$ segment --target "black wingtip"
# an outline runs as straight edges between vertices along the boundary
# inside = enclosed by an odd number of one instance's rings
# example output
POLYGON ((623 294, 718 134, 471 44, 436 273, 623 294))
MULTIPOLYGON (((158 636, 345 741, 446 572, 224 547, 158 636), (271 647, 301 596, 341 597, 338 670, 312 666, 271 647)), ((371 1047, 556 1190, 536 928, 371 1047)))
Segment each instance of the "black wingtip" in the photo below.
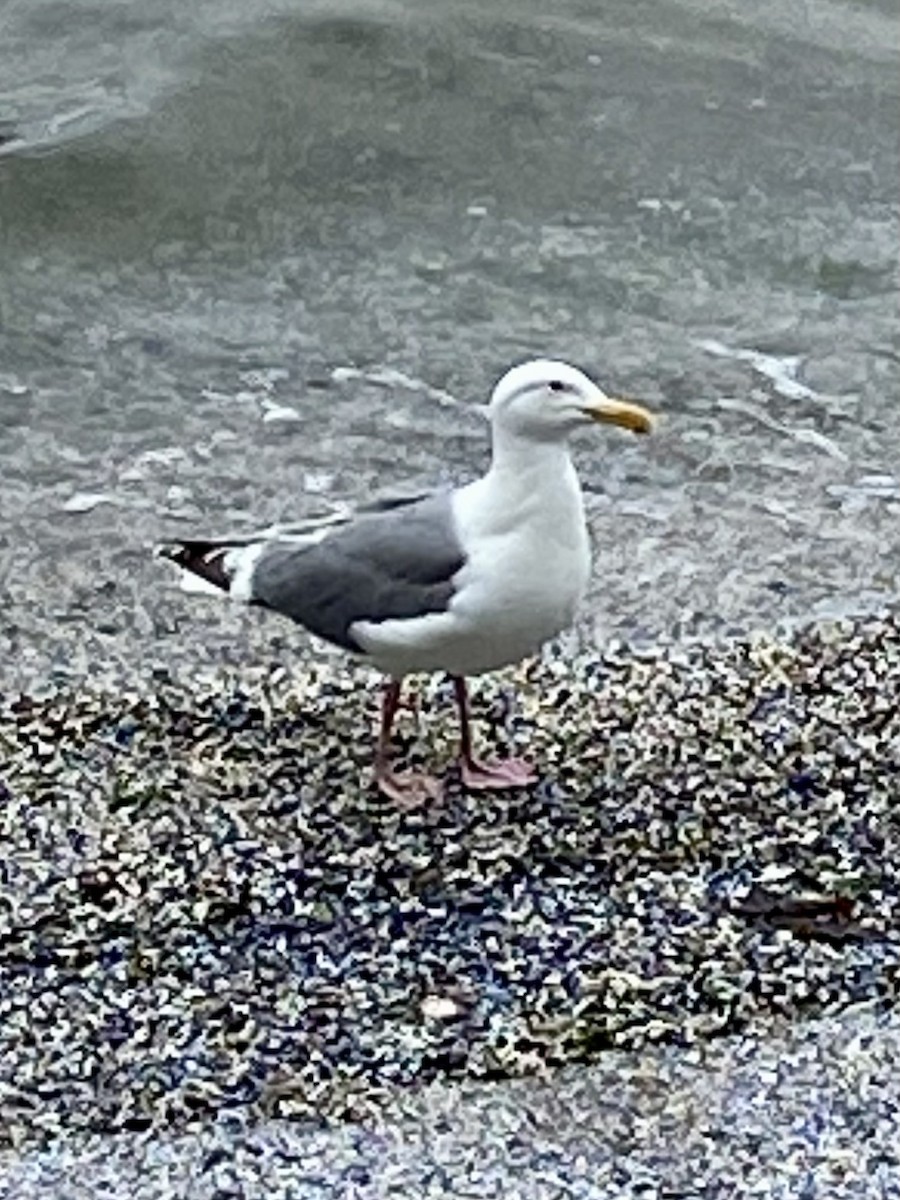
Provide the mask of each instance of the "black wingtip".
POLYGON ((229 547, 220 543, 205 541, 185 541, 187 542, 161 543, 154 548, 154 556, 172 561, 179 567, 195 575, 216 587, 227 592, 230 586, 230 577, 225 571, 223 561, 224 556, 229 547))

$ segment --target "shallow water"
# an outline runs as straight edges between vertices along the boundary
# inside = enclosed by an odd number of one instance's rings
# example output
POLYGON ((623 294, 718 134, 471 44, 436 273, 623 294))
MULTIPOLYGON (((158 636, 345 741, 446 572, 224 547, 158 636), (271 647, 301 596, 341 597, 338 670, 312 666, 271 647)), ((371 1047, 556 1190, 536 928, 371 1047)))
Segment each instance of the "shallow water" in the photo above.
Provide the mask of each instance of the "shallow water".
POLYGON ((896 600, 900 507, 897 291, 898 32, 888 3, 630 3, 495 4, 150 2, 139 5, 17 0, 0 14, 0 636, 6 678, 207 656, 250 657, 292 635, 286 626, 182 597, 147 548, 161 536, 266 523, 399 482, 467 477, 485 462, 485 428, 469 410, 511 360, 546 352, 582 364, 612 390, 642 397, 666 418, 654 440, 584 436, 577 447, 597 552, 587 632, 656 637, 876 607, 896 600))

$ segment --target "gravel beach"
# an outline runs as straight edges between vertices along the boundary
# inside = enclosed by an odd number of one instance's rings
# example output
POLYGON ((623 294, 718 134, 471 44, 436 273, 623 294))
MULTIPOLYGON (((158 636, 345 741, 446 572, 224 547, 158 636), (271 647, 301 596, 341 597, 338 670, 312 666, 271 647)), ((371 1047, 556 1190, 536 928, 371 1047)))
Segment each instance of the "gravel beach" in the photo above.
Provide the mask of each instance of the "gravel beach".
MULTIPOLYGON (((353 1123, 378 1121, 401 1096, 433 1082, 546 1079, 551 1071, 660 1043, 681 1048, 687 1062, 723 1035, 840 1012, 847 1004, 892 1004, 900 966, 897 796, 900 759, 900 624, 889 614, 728 641, 647 648, 612 645, 601 655, 553 656, 483 683, 475 698, 482 736, 498 746, 531 743, 545 781, 528 792, 473 797, 449 782, 444 803, 408 814, 379 799, 367 783, 373 677, 324 663, 180 679, 162 672, 128 688, 96 685, 3 697, 0 730, 4 768, 2 912, 2 1137, 7 1148, 21 1154, 74 1135, 192 1131, 215 1119, 353 1123)), ((438 762, 452 752, 447 687, 436 681, 420 690, 418 718, 405 717, 406 751, 438 762)))

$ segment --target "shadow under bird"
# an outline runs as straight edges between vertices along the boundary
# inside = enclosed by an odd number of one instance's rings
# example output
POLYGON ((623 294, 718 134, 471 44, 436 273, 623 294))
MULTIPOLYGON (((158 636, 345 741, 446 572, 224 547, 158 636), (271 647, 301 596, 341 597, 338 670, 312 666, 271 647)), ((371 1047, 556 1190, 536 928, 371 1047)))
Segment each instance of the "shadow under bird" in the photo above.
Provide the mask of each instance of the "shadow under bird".
POLYGON ((641 434, 651 431, 654 418, 638 404, 609 397, 581 371, 560 361, 536 360, 513 367, 498 381, 485 411, 492 429, 492 459, 486 475, 460 488, 373 503, 347 515, 236 539, 180 541, 159 546, 157 552, 234 600, 271 609, 380 669, 389 678, 384 692, 375 761, 375 779, 382 792, 403 805, 414 806, 440 795, 440 783, 429 774, 395 771, 391 761, 390 737, 405 675, 422 672, 444 672, 453 679, 461 727, 459 760, 463 785, 472 790, 524 787, 538 779, 532 766, 519 758, 485 762, 473 754, 465 678, 510 665, 532 654, 571 623, 589 580, 590 550, 581 490, 569 449, 569 435, 588 423, 614 424, 641 434))

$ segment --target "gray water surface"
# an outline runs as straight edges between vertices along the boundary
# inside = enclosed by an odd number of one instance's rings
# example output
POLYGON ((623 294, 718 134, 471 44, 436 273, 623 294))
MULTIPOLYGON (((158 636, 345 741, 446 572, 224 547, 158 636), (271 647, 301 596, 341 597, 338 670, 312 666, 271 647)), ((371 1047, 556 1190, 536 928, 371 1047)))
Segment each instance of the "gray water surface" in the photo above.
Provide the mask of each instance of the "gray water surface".
POLYGON ((642 398, 665 417, 655 439, 584 435, 577 449, 597 551, 587 633, 645 636, 715 631, 888 605, 898 596, 900 469, 897 208, 898 28, 889 3, 741 3, 691 0, 487 4, 122 2, 16 0, 0 12, 0 637, 5 679, 38 679, 53 665, 76 670, 222 656, 251 659, 289 628, 182 595, 147 550, 159 537, 269 523, 401 482, 467 478, 485 464, 486 429, 470 409, 511 361, 546 352, 583 365, 609 389, 642 398))

